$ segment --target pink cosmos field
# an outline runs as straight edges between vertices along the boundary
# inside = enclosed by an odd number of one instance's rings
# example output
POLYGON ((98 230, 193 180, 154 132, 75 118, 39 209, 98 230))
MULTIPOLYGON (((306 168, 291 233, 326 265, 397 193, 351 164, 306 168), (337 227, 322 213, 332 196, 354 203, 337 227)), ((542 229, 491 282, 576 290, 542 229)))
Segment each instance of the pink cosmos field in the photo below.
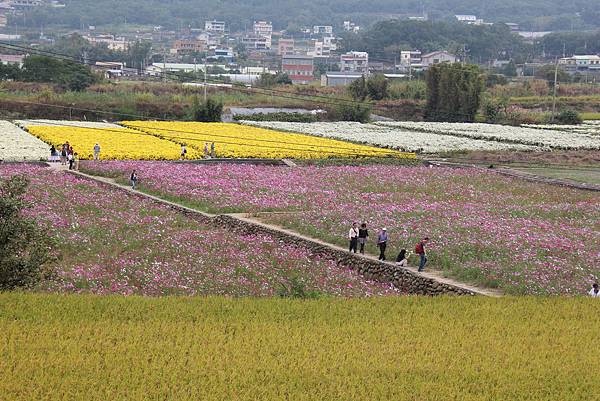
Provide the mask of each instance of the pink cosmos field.
POLYGON ((278 294, 283 286, 289 287, 291 283, 299 283, 308 291, 344 297, 399 294, 397 290, 387 285, 366 281, 351 270, 337 266, 335 262, 318 258, 303 248, 284 244, 267 235, 242 235, 199 222, 149 200, 142 199, 119 190, 105 187, 92 181, 37 165, 25 164, 0 164, 0 179, 18 174, 27 176, 31 181, 27 199, 33 206, 24 213, 37 219, 58 241, 57 253, 62 257, 55 267, 56 277, 43 285, 43 290, 58 292, 86 292, 98 294, 181 295, 270 296, 278 294))
POLYGON ((123 182, 133 168, 138 170, 142 191, 158 194, 213 213, 242 212, 251 213, 261 220, 345 246, 348 229, 353 221, 366 222, 370 230, 369 253, 377 253, 374 243, 378 229, 385 226, 390 234, 388 258, 393 258, 402 246, 411 252, 419 238, 429 235, 429 268, 441 270, 452 277, 501 289, 510 294, 584 294, 600 275, 600 194, 596 193, 524 181, 481 170, 373 165, 369 166, 303 166, 298 168, 226 164, 213 165, 163 162, 115 162, 87 162, 83 168, 91 173, 113 177, 123 182))

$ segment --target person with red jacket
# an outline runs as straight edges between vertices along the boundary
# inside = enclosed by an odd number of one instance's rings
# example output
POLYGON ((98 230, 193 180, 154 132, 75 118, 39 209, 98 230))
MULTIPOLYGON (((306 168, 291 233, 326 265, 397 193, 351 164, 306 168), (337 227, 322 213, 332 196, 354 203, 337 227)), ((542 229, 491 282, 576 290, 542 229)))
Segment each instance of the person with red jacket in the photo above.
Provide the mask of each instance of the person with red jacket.
POLYGON ((415 253, 420 256, 420 261, 418 271, 421 272, 423 271, 425 266, 427 262, 427 259, 425 249, 425 245, 428 243, 429 239, 428 237, 425 237, 416 245, 415 249, 415 253))

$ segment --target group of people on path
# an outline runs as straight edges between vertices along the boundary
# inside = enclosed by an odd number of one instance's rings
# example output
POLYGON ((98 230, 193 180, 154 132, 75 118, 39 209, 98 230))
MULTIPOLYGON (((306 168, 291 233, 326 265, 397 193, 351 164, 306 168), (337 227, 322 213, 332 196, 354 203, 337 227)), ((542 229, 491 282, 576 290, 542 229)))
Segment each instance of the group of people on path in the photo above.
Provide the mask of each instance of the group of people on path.
MULTIPOLYGON (((361 223, 360 228, 355 221, 350 229, 348 234, 349 244, 349 252, 364 254, 365 246, 367 242, 369 235, 366 223, 361 223)), ((429 241, 429 237, 424 237, 415 247, 415 252, 419 257, 419 266, 418 271, 422 272, 423 271, 428 260, 426 254, 426 245, 429 241)), ((379 257, 379 261, 385 261, 386 257, 385 253, 387 248, 387 244, 389 240, 389 236, 386 228, 382 228, 377 235, 377 246, 380 252, 379 257)), ((405 249, 401 249, 396 259, 396 263, 400 266, 407 266, 410 253, 405 249)))
MULTIPOLYGON (((53 145, 51 146, 50 151, 50 156, 49 161, 54 162, 59 162, 63 165, 69 165, 70 170, 79 170, 79 159, 78 155, 68 141, 61 145, 60 145, 58 149, 53 145)), ((96 143, 93 149, 93 154, 94 160, 99 160, 100 152, 100 147, 98 143, 96 143)))
POLYGON ((70 170, 78 170, 79 160, 78 154, 74 150, 68 141, 63 144, 57 149, 54 145, 51 146, 50 151, 50 161, 60 161, 61 165, 68 165, 70 170))
MULTIPOLYGON (((215 143, 213 142, 209 144, 208 142, 205 142, 204 147, 203 157, 206 159, 213 158, 215 158, 216 155, 215 150, 215 143)), ((185 160, 187 156, 187 145, 185 144, 181 144, 181 149, 180 160, 185 160)))

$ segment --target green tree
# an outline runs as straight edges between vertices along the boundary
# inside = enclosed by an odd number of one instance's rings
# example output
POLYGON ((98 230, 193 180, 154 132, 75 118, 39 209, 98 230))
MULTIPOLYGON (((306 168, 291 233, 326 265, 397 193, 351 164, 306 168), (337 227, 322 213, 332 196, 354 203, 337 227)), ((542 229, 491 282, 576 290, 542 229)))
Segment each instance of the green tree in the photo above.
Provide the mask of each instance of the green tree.
POLYGON ((366 88, 369 98, 373 100, 382 100, 388 97, 388 81, 383 74, 377 74, 370 77, 366 82, 366 88))
POLYGON ((200 102, 198 97, 194 97, 194 102, 192 106, 192 115, 191 117, 193 121, 206 122, 221 122, 222 118, 223 108, 223 104, 209 97, 206 102, 200 102))
POLYGON ((371 108, 368 104, 362 103, 340 103, 335 110, 334 114, 337 119, 341 121, 351 121, 365 123, 370 120, 371 108))
POLYGON ((544 79, 548 82, 551 87, 554 85, 555 74, 556 72, 557 82, 570 82, 570 77, 568 73, 567 73, 560 67, 556 71, 556 65, 545 65, 536 70, 535 75, 537 78, 544 79))
POLYGON ((510 60, 510 62, 504 66, 501 73, 508 77, 516 77, 517 75, 517 69, 515 64, 513 60, 510 60))
POLYGON ((355 80, 348 85, 347 90, 348 94, 355 100, 363 101, 367 98, 368 94, 367 85, 364 75, 359 78, 355 80))
POLYGON ((426 75, 427 89, 428 94, 425 115, 426 120, 431 121, 466 122, 473 122, 480 105, 482 93, 484 86, 480 71, 477 66, 458 63, 453 64, 443 63, 429 67, 426 75))
POLYGON ((54 241, 47 235, 45 230, 33 219, 24 215, 23 211, 29 207, 28 203, 24 200, 28 185, 28 180, 20 175, 0 181, 0 291, 18 288, 29 288, 34 286, 50 273, 45 268, 46 264, 54 259, 51 252, 54 241))
POLYGON ((137 41, 129 46, 126 59, 128 66, 140 70, 147 64, 147 60, 149 60, 152 49, 152 43, 149 41, 137 41))
POLYGON ((21 75, 21 71, 17 64, 9 64, 5 65, 0 63, 0 81, 9 80, 19 80, 21 75))
POLYGON ((22 80, 32 82, 54 83, 66 89, 74 91, 82 91, 97 81, 98 79, 87 66, 66 60, 62 60, 51 57, 33 55, 25 58, 20 76, 22 80))

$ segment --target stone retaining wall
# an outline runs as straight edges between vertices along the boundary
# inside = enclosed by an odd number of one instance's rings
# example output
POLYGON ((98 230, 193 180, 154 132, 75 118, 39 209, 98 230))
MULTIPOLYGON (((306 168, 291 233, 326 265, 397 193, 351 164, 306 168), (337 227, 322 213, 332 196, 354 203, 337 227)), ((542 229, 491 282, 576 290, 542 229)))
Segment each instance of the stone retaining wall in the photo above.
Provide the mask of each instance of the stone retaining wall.
POLYGON ((312 254, 336 261, 338 265, 345 266, 359 273, 367 279, 385 283, 390 283, 408 294, 425 295, 440 295, 444 294, 457 295, 486 295, 483 291, 479 292, 473 289, 443 282, 435 278, 415 272, 407 268, 399 267, 392 263, 386 263, 349 252, 329 244, 309 239, 285 230, 278 229, 268 225, 231 215, 213 215, 205 213, 150 195, 135 191, 131 191, 121 185, 96 177, 70 170, 69 173, 85 178, 93 180, 104 186, 121 189, 135 196, 145 199, 149 199, 182 213, 197 221, 219 227, 225 227, 233 231, 244 234, 267 234, 285 243, 299 246, 308 249, 312 254))
POLYGON ((391 263, 385 263, 345 251, 329 245, 288 233, 284 231, 271 228, 265 225, 248 221, 231 215, 219 215, 214 218, 213 223, 221 227, 227 227, 235 231, 246 234, 268 234, 286 243, 301 246, 309 249, 312 253, 335 261, 340 265, 346 266, 362 275, 368 280, 389 283, 409 294, 426 295, 440 295, 444 294, 461 295, 477 295, 474 291, 470 289, 441 282, 433 278, 428 277, 391 263))

